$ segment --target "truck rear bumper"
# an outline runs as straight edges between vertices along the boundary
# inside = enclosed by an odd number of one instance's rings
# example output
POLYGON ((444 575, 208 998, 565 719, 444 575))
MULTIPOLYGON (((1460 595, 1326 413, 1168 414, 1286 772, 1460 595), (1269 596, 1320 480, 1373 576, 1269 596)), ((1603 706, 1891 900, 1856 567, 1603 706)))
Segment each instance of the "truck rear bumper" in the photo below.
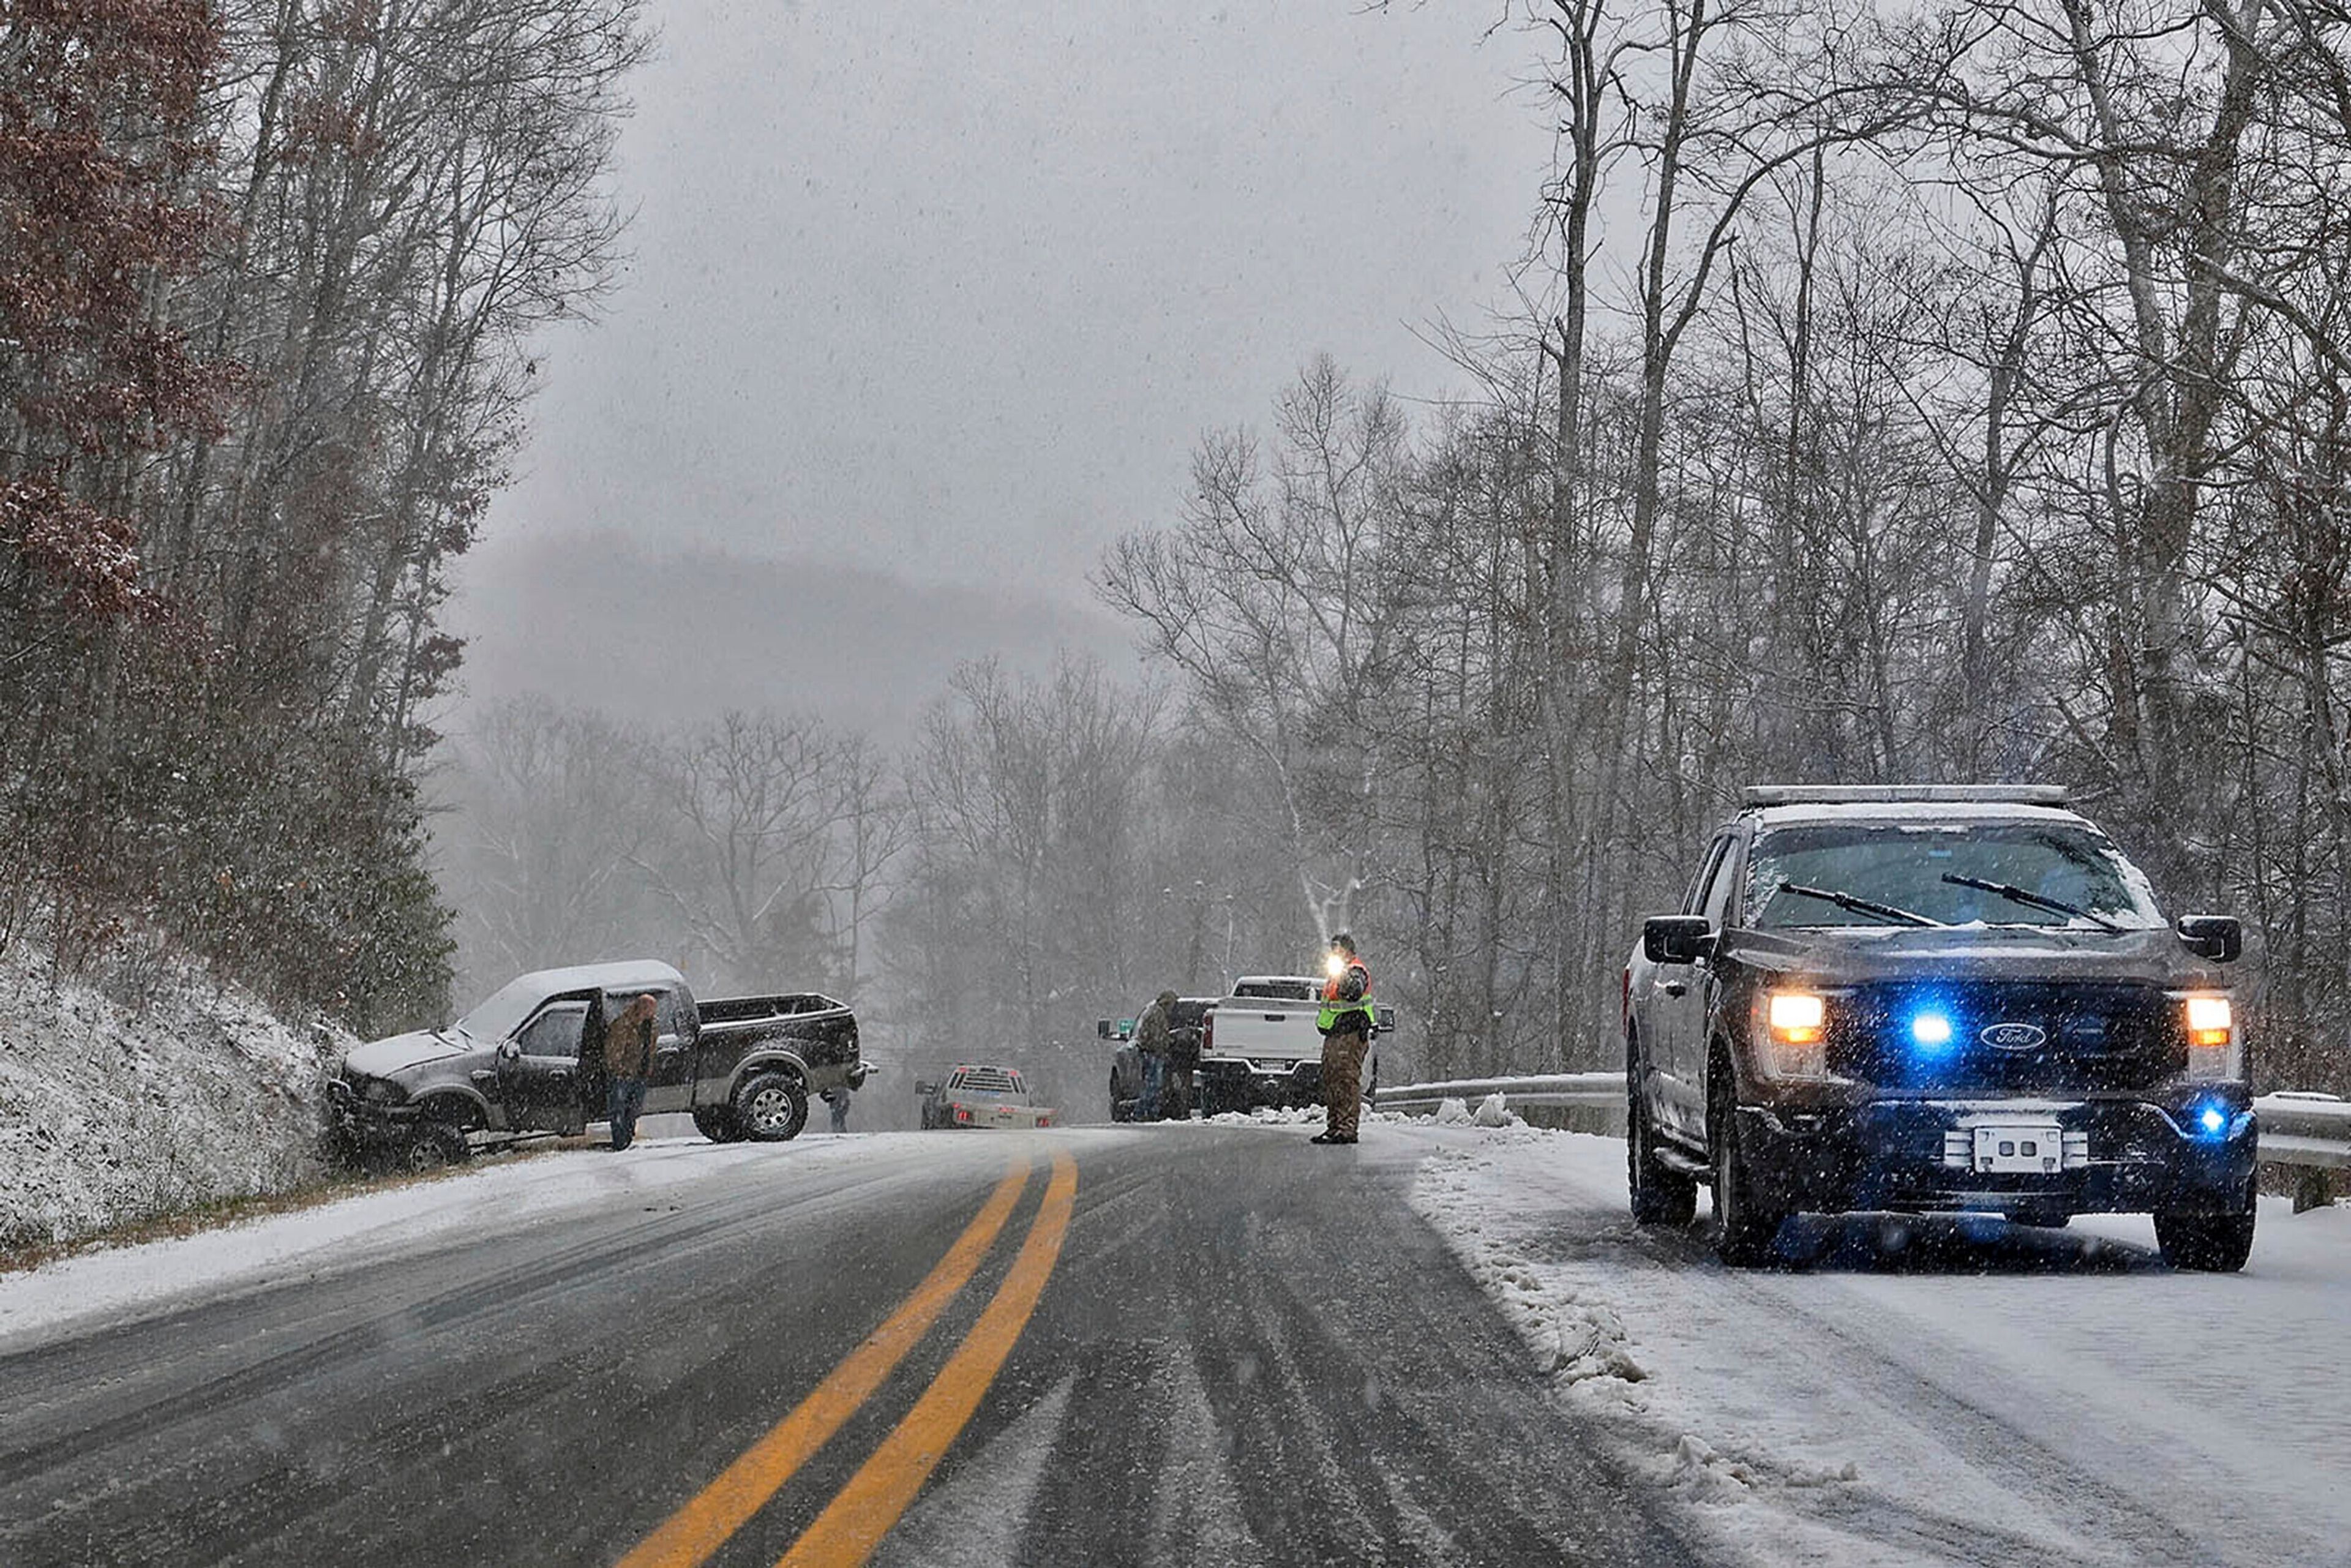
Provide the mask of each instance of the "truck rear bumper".
POLYGON ((1739 1109, 1739 1143, 1759 1197, 1779 1210, 1830 1213, 1860 1210, 1991 1211, 2022 1218, 2165 1209, 2239 1208, 2254 1170, 2257 1127, 2245 1091, 2233 1085, 2173 1105, 2144 1101, 2036 1102, 1906 1100, 1797 1111, 1743 1106, 1739 1109), (2056 1169, 2030 1171, 1977 1169, 1977 1132, 2054 1125, 2061 1138, 2056 1169), (2216 1127, 2201 1124, 2207 1108, 2218 1112, 2216 1127))
POLYGON ((1293 1108, 1321 1104, 1322 1099, 1320 1059, 1289 1062, 1252 1061, 1242 1058, 1210 1057, 1202 1059, 1197 1071, 1204 1101, 1220 1110, 1247 1110, 1263 1107, 1293 1108))

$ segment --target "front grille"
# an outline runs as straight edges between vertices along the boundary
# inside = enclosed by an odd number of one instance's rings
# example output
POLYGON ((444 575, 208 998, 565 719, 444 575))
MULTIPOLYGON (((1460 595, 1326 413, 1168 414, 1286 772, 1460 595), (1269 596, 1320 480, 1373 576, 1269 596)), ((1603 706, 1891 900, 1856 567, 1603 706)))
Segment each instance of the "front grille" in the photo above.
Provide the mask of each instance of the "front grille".
POLYGON ((1878 1086, 1928 1092, 2074 1092, 2152 1091, 2185 1070, 2186 1046, 2175 1004, 2158 987, 2122 983, 1952 981, 1945 983, 1866 986, 1837 998, 1832 1009, 1828 1049, 1833 1070, 1878 1086), (1922 1045, 1912 1036, 1912 1020, 1929 1012, 1949 1021, 1949 1040, 1940 1046, 1922 1045), (2005 1047, 1989 1042, 1987 1034, 2014 1042, 2005 1047))

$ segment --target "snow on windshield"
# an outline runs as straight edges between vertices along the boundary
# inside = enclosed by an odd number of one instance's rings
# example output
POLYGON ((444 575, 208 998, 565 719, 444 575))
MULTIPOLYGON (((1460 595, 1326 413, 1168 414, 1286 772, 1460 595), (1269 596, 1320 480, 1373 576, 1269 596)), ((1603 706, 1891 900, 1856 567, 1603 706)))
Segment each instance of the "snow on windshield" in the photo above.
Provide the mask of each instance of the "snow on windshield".
POLYGON ((547 994, 542 982, 530 976, 508 983, 486 998, 458 1020, 455 1029, 482 1041, 503 1040, 516 1030, 547 994))
POLYGON ((2162 925, 2144 880, 2104 836, 2085 823, 2051 821, 1913 822, 1821 822, 1770 828, 1759 833, 1750 857, 1747 891, 1748 924, 1757 927, 1885 925, 1889 917, 1788 891, 1792 884, 1838 893, 1913 913, 1941 924, 2092 927, 2098 920, 2134 929, 2162 925), (2002 884, 2082 911, 2097 920, 1946 880, 1950 875, 2002 884))

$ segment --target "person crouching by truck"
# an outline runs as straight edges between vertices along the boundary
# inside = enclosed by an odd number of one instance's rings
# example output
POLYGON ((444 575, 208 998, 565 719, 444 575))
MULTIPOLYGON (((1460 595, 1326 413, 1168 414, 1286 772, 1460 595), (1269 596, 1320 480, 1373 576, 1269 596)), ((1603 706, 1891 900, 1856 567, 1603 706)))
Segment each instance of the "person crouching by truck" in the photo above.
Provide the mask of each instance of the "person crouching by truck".
POLYGON ((1176 1004, 1173 992, 1164 993, 1159 1005, 1165 1009, 1171 1020, 1169 1050, 1159 1104, 1161 1118, 1188 1122, 1192 1113, 1193 1082, 1200 1061, 1200 1029, 1174 1024, 1176 1004))
POLYGON ((1143 1069, 1143 1083, 1134 1113, 1135 1121, 1145 1122, 1160 1119, 1173 1043, 1172 1017, 1177 998, 1173 991, 1163 991, 1138 1020, 1134 1038, 1143 1069))
POLYGON ((1326 1130, 1309 1140, 1314 1144, 1352 1145, 1357 1143, 1361 1090, 1361 1072, 1374 1025, 1371 998, 1373 979, 1350 935, 1343 932, 1334 937, 1317 1024, 1324 1041, 1322 1058, 1322 1082, 1326 1106, 1326 1130))
POLYGON ((656 997, 650 993, 638 995, 605 1031, 604 1056, 608 1078, 608 1113, 612 1150, 625 1150, 632 1141, 655 1051, 656 997))

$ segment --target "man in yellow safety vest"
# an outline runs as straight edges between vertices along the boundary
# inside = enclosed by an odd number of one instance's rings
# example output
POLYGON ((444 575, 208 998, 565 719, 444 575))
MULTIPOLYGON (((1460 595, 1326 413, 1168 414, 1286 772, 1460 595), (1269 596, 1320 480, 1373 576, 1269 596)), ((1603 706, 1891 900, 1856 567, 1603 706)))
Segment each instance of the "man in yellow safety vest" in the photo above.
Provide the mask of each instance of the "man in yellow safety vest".
POLYGON ((1373 1030, 1372 977, 1350 935, 1343 932, 1333 938, 1317 1023, 1324 1040, 1322 1057, 1322 1084, 1326 1108, 1326 1128, 1310 1141, 1317 1144, 1353 1145, 1357 1141, 1362 1068, 1373 1030))

